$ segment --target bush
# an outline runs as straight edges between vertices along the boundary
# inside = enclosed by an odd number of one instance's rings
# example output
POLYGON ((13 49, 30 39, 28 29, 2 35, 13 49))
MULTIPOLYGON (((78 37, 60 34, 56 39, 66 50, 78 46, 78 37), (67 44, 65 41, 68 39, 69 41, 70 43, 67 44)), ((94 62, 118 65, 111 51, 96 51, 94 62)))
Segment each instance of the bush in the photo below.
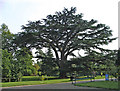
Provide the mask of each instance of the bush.
POLYGON ((23 76, 22 81, 40 81, 40 76, 23 76))
POLYGON ((40 80, 43 81, 45 80, 45 76, 41 75, 43 76, 40 76, 40 80))

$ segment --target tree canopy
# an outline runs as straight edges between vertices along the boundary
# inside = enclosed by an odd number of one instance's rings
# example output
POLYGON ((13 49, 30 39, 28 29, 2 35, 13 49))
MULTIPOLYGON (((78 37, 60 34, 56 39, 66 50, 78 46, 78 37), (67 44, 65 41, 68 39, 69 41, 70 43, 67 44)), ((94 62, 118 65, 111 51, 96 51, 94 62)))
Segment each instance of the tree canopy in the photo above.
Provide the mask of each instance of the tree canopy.
POLYGON ((0 30, 1 34, 2 41, 1 39, 2 45, 2 49, 8 49, 6 50, 11 51, 13 48, 13 44, 12 43, 14 38, 14 34, 12 34, 8 28, 8 26, 7 25, 3 23, 1 26, 0 30))
POLYGON ((70 56, 74 51, 78 50, 91 51, 95 51, 95 49, 97 49, 101 51, 106 51, 105 49, 100 47, 102 45, 107 45, 117 38, 112 38, 112 31, 109 26, 107 26, 104 24, 98 23, 97 20, 91 19, 90 21, 86 20, 83 19, 83 14, 76 14, 76 9, 75 7, 71 7, 71 9, 64 8, 64 10, 60 12, 57 12, 53 15, 49 15, 44 19, 36 21, 29 21, 28 24, 22 26, 22 28, 24 31, 25 32, 21 32, 16 36, 18 36, 16 39, 16 44, 17 44, 24 47, 40 49, 46 47, 51 47, 54 52, 58 67, 59 67, 60 75, 61 78, 65 78, 66 76, 66 71, 63 69, 66 69, 66 65, 69 54, 70 56))

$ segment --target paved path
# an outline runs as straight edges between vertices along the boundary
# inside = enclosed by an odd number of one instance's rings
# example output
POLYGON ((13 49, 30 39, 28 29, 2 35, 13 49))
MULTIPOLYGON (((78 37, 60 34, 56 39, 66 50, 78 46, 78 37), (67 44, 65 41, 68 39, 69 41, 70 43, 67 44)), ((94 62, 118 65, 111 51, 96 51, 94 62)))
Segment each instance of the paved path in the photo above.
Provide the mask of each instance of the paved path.
MULTIPOLYGON (((109 90, 108 90, 100 88, 87 87, 83 87, 75 86, 72 84, 70 83, 72 82, 67 82, 69 83, 64 83, 50 84, 44 84, 38 85, 24 86, 20 86, 14 87, 2 88, 5 89, 83 89, 84 90, 85 89, 95 91, 104 91, 102 90, 107 91, 109 91, 109 90)), ((80 81, 76 83, 82 83, 89 82, 91 81, 80 81)), ((98 80, 96 81, 100 81, 102 80, 98 80)), ((114 90, 110 90, 111 91, 115 91, 114 90)), ((4 89, 3 91, 5 91, 4 89)))
POLYGON ((97 88, 81 87, 75 86, 73 84, 69 83, 58 83, 56 84, 47 84, 37 85, 29 86, 25 86, 11 87, 6 89, 99 89, 97 88))

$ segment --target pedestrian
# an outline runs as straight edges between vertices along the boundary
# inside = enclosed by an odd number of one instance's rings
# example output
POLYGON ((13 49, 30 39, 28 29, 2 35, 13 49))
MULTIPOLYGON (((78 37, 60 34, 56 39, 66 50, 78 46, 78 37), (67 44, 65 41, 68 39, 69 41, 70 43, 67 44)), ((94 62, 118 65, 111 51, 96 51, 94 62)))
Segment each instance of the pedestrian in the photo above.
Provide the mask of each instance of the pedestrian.
POLYGON ((70 76, 70 81, 73 81, 74 77, 72 76, 70 76))

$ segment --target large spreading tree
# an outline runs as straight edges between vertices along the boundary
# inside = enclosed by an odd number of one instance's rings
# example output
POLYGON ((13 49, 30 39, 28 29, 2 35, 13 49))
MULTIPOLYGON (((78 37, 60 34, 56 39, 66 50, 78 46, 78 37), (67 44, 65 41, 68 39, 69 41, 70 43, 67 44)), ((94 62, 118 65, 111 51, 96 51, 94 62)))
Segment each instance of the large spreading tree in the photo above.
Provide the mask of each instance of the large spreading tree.
POLYGON ((57 12, 53 15, 49 15, 44 19, 36 21, 29 21, 29 23, 25 25, 22 26, 22 29, 25 31, 18 34, 18 37, 15 42, 19 44, 19 46, 22 46, 30 48, 34 48, 38 49, 51 47, 55 54, 56 62, 59 68, 60 76, 60 78, 64 78, 66 77, 66 73, 68 57, 75 51, 77 50, 81 50, 81 49, 85 51, 96 50, 104 51, 106 49, 101 48, 102 45, 107 45, 111 42, 117 38, 112 38, 112 30, 110 30, 110 27, 109 27, 104 24, 98 24, 98 22, 96 20, 92 19, 90 21, 82 19, 83 15, 81 14, 76 14, 76 8, 72 6, 70 10, 66 8, 61 12, 57 12))

